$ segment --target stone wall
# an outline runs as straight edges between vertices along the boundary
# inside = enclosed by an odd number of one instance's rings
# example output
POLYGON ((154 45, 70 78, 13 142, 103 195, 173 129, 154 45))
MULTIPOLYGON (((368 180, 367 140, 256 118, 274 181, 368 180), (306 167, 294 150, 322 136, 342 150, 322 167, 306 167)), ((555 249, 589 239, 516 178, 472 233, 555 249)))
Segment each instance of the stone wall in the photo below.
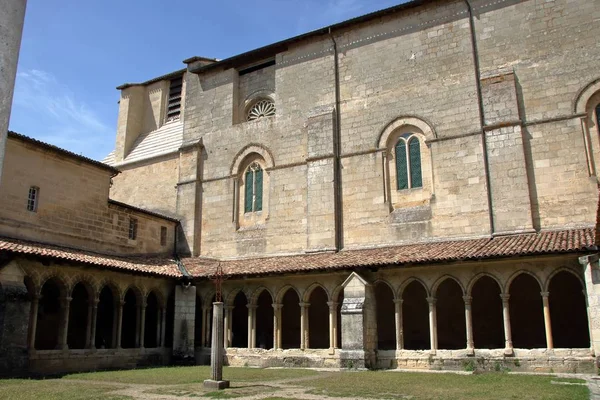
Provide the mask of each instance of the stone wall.
POLYGON ((122 254, 172 254, 176 222, 154 216, 112 203, 107 203, 110 182, 112 173, 108 170, 99 168, 68 157, 64 157, 16 139, 8 139, 7 151, 3 182, 0 188, 0 201, 3 206, 0 212, 0 233, 11 237, 69 246, 95 251, 122 254), (27 210, 28 193, 31 186, 39 187, 38 206, 35 212, 27 210), (131 217, 137 219, 137 238, 133 240, 129 239, 129 222, 131 217), (167 227, 167 239, 165 245, 161 244, 161 227, 167 227))

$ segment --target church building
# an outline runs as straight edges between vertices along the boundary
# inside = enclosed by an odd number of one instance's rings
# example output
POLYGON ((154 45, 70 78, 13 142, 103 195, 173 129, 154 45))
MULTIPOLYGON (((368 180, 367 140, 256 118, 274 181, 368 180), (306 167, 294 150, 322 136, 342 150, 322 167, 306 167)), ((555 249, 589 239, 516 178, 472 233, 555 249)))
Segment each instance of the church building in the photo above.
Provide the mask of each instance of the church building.
POLYGON ((225 306, 224 323, 225 363, 234 366, 455 369, 475 364, 481 369, 507 368, 534 371, 595 372, 600 349, 600 280, 598 220, 600 151, 600 7, 588 0, 414 0, 221 60, 199 57, 186 58, 183 69, 140 83, 121 84, 115 149, 100 163, 10 131, 0 190, 0 374, 19 370, 39 374, 184 362, 207 363, 210 358, 212 305, 221 295, 225 306), (215 291, 214 279, 223 273, 223 293, 215 291))

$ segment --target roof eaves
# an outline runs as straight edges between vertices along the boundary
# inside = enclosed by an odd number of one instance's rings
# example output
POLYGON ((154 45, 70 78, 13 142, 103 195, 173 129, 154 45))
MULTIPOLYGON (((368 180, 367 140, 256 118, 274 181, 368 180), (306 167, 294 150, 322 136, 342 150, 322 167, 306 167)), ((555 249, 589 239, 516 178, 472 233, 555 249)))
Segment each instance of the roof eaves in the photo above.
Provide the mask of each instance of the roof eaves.
POLYGON ((155 78, 149 80, 141 83, 125 83, 116 87, 117 90, 122 90, 134 86, 146 86, 153 83, 158 82, 162 80, 172 79, 183 75, 188 69, 184 68, 155 78))
POLYGON ((142 213, 163 219, 176 223, 178 223, 181 221, 179 219, 168 216, 141 208, 124 203, 112 199, 108 199, 108 203, 111 204, 130 209, 134 211, 142 213))
POLYGON ((96 167, 110 171, 115 175, 120 174, 120 170, 112 166, 72 152, 59 147, 12 131, 8 131, 8 137, 14 139, 19 140, 23 142, 28 143, 63 156, 71 158, 84 163, 92 165, 96 167))

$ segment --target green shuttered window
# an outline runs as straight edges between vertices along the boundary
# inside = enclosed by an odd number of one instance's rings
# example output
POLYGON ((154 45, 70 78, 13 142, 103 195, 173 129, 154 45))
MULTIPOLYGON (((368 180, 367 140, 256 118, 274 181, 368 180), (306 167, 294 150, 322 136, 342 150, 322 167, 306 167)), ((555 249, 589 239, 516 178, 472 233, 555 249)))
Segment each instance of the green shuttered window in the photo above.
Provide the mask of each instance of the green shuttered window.
POLYGON ((246 213, 260 211, 262 210, 263 188, 263 170, 257 163, 253 163, 248 169, 245 175, 245 191, 244 212, 246 213))
POLYGON ((395 147, 396 162, 397 189, 400 190, 412 188, 419 188, 423 186, 421 164, 420 143, 418 138, 409 134, 405 134, 400 137, 395 147))

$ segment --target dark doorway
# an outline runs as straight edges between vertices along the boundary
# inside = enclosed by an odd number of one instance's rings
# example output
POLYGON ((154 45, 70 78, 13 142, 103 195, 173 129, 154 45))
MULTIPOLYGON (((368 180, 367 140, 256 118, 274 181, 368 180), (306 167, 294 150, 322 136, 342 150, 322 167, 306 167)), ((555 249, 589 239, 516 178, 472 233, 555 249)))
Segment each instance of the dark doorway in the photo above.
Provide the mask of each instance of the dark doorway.
POLYGON ((172 291, 168 297, 166 308, 165 346, 167 348, 172 348, 173 346, 174 323, 175 309, 175 300, 174 291, 172 291))
POLYGON ((299 297, 294 289, 288 289, 283 297, 282 304, 283 304, 282 309, 282 349, 296 348, 300 348, 300 344, 301 312, 299 302, 299 297))
POLYGON ((535 278, 528 274, 522 273, 512 281, 509 291, 510 295, 509 304, 513 346, 516 348, 530 349, 535 348, 545 348, 546 346, 542 299, 540 294, 541 289, 535 278))
POLYGON ((90 295, 83 283, 78 283, 74 288, 71 295, 72 299, 70 303, 69 322, 68 327, 67 344, 70 349, 84 349, 87 341, 88 316, 90 295))
POLYGON ((436 293, 437 303, 436 301, 438 346, 439 349, 461 349, 466 348, 466 333, 465 308, 462 289, 454 279, 445 279, 439 286, 436 293))
POLYGON ((274 311, 272 305, 273 302, 270 294, 267 290, 263 290, 260 294, 257 301, 256 316, 256 348, 269 349, 274 347, 273 335, 274 329, 274 311))
POLYGON ((53 278, 44 283, 38 305, 38 309, 35 348, 39 350, 49 350, 57 348, 59 341, 59 335, 62 323, 61 291, 59 285, 53 278))
POLYGON ((588 321, 585 296, 584 298, 583 287, 579 279, 571 273, 566 271, 559 272, 551 279, 549 287, 549 300, 551 319, 553 342, 555 348, 590 348, 590 343, 588 321))
POLYGON ((377 326, 378 350, 391 350, 396 349, 395 326, 395 307, 393 302, 394 298, 393 292, 387 284, 379 282, 375 285, 376 312, 377 326))
POLYGON ((138 325, 138 303, 136 295, 132 289, 129 289, 126 293, 124 300, 125 304, 123 306, 122 323, 121 346, 123 348, 136 348, 136 342, 138 325))
POLYGON ((403 328, 404 348, 410 350, 426 350, 431 348, 430 341, 429 316, 429 306, 427 300, 427 291, 419 281, 413 281, 405 287, 402 296, 403 301, 402 306, 403 328))
POLYGON ((247 298, 241 290, 234 299, 232 314, 232 321, 231 325, 232 329, 231 334, 232 335, 231 342, 231 347, 242 348, 248 348, 248 306, 247 298))
POLYGON ((159 347, 160 329, 160 308, 158 299, 154 292, 150 292, 147 298, 146 304, 144 335, 144 347, 151 348, 159 347))
POLYGON ((100 293, 97 311, 97 321, 96 328, 95 347, 101 349, 112 348, 116 345, 113 341, 114 322, 115 314, 115 298, 111 289, 107 286, 105 286, 100 293))
POLYGON ((328 296, 324 289, 320 287, 316 287, 312 292, 309 298, 308 321, 309 319, 309 348, 318 349, 322 349, 329 348, 329 308, 327 304, 328 300, 328 296))
POLYGON ((473 337, 475 348, 487 349, 504 348, 504 343, 503 309, 502 306, 501 291, 500 287, 494 279, 488 276, 483 276, 476 281, 471 291, 472 301, 472 315, 473 337))

